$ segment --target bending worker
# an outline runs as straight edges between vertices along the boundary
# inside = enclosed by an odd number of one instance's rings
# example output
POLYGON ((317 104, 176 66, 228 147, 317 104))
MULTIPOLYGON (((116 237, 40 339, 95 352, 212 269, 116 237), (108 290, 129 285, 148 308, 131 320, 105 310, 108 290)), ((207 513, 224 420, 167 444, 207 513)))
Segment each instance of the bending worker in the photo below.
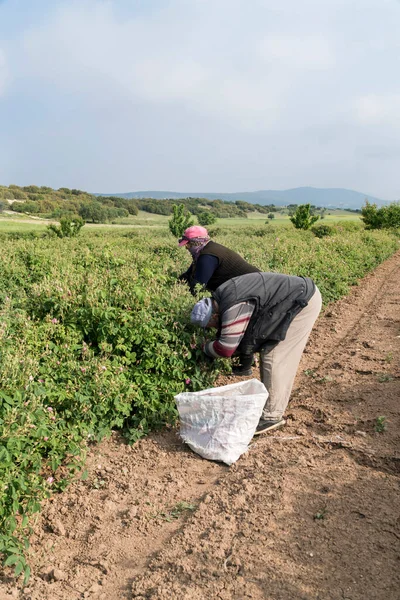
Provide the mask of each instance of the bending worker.
POLYGON ((225 283, 228 279, 249 273, 259 272, 258 268, 250 264, 237 253, 222 245, 210 240, 207 229, 201 226, 193 226, 186 229, 182 237, 178 242, 179 246, 184 246, 190 253, 192 258, 192 262, 188 270, 178 278, 187 282, 193 295, 196 284, 200 284, 210 291, 216 290, 221 284, 225 283))
POLYGON ((217 340, 204 342, 203 350, 206 355, 213 358, 223 357, 228 358, 238 351, 244 354, 260 352, 260 369, 261 379, 269 393, 259 424, 256 430, 255 436, 285 425, 283 416, 287 406, 299 363, 308 338, 322 306, 321 294, 311 278, 292 276, 276 273, 251 273, 231 279, 220 285, 213 294, 213 298, 204 298, 195 305, 191 314, 191 322, 202 327, 214 327, 218 329, 217 340))
MULTIPOLYGON (((219 286, 231 278, 246 274, 259 272, 258 268, 250 264, 237 253, 222 245, 210 240, 207 229, 201 226, 192 226, 186 229, 178 244, 186 248, 192 256, 192 262, 188 270, 178 278, 188 283, 191 293, 195 295, 195 285, 202 284, 206 290, 215 291, 219 286)), ((252 374, 253 354, 244 355, 240 352, 239 364, 233 367, 232 372, 236 375, 247 376, 252 374)))

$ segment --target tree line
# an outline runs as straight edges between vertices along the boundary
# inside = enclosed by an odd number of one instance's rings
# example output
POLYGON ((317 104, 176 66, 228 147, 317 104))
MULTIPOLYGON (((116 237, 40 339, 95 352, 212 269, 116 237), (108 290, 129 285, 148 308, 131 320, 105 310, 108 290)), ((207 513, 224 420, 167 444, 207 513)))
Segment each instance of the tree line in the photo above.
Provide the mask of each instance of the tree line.
MULTIPOLYGON (((136 215, 140 211, 174 217, 175 207, 190 217, 195 216, 200 224, 205 226, 213 224, 217 218, 247 218, 249 213, 256 212, 267 215, 268 219, 272 220, 277 212, 285 210, 295 227, 308 229, 319 219, 324 219, 327 209, 310 204, 304 205, 290 204, 285 207, 277 207, 273 204, 267 205, 254 204, 239 200, 235 202, 190 197, 182 199, 156 199, 150 198, 130 199, 114 196, 97 196, 81 190, 63 187, 55 190, 50 187, 33 185, 25 186, 10 185, 0 187, 0 213, 6 209, 57 220, 63 219, 76 224, 80 222, 103 223, 112 222, 118 219, 136 215)), ((380 208, 366 200, 364 207, 356 211, 361 213, 361 217, 367 229, 400 228, 400 204, 396 203, 380 208)))
POLYGON ((113 196, 97 196, 78 189, 71 189, 63 187, 56 190, 46 186, 37 186, 33 185, 25 186, 9 185, 11 186, 0 186, 0 211, 6 207, 14 211, 56 219, 79 216, 86 222, 103 223, 138 214, 139 210, 150 213, 171 216, 175 205, 182 205, 186 212, 196 217, 205 224, 211 224, 217 218, 247 218, 248 213, 257 211, 262 214, 272 214, 281 209, 271 205, 252 204, 244 201, 229 202, 217 199, 209 200, 204 198, 162 199, 145 198, 137 199, 129 199, 113 196))

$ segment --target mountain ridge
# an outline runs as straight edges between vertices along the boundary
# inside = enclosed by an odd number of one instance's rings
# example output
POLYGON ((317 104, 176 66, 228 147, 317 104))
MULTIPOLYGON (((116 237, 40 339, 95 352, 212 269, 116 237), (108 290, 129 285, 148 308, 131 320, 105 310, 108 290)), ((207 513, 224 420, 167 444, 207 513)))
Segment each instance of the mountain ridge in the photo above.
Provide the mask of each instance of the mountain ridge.
POLYGON ((131 199, 140 198, 166 199, 203 198, 210 200, 219 199, 234 202, 240 200, 254 204, 284 206, 291 204, 304 204, 308 203, 327 208, 339 208, 360 209, 367 200, 380 206, 389 204, 390 202, 364 193, 343 188, 328 188, 298 187, 285 190, 260 190, 248 192, 215 193, 211 192, 199 193, 190 192, 186 193, 166 191, 156 191, 152 190, 121 193, 95 194, 97 196, 113 196, 131 199))

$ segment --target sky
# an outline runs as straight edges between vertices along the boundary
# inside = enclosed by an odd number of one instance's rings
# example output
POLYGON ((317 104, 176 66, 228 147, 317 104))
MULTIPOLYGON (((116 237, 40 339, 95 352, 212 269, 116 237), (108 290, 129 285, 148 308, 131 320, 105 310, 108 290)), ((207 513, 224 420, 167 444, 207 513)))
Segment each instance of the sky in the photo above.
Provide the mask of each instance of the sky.
POLYGON ((400 200, 400 0, 196 0, 0 0, 0 185, 40 185, 75 188, 102 193, 154 190, 185 192, 233 192, 292 188, 302 186, 348 188, 386 200, 400 200))

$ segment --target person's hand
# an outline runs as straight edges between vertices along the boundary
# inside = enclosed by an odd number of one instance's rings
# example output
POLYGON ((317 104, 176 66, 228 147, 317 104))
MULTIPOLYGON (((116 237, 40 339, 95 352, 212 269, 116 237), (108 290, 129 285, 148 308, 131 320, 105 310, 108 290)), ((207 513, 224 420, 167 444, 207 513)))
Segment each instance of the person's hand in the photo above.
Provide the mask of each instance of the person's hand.
POLYGON ((179 275, 178 279, 179 281, 183 281, 187 282, 189 281, 189 277, 187 272, 185 272, 180 275, 179 275))
POLYGON ((209 356, 205 353, 205 349, 206 341, 204 341, 201 345, 201 349, 203 352, 203 356, 204 362, 209 363, 211 364, 214 360, 214 358, 209 356))
POLYGON ((205 363, 210 364, 212 364, 214 362, 214 358, 209 356, 208 355, 204 353, 203 355, 203 359, 205 363))

